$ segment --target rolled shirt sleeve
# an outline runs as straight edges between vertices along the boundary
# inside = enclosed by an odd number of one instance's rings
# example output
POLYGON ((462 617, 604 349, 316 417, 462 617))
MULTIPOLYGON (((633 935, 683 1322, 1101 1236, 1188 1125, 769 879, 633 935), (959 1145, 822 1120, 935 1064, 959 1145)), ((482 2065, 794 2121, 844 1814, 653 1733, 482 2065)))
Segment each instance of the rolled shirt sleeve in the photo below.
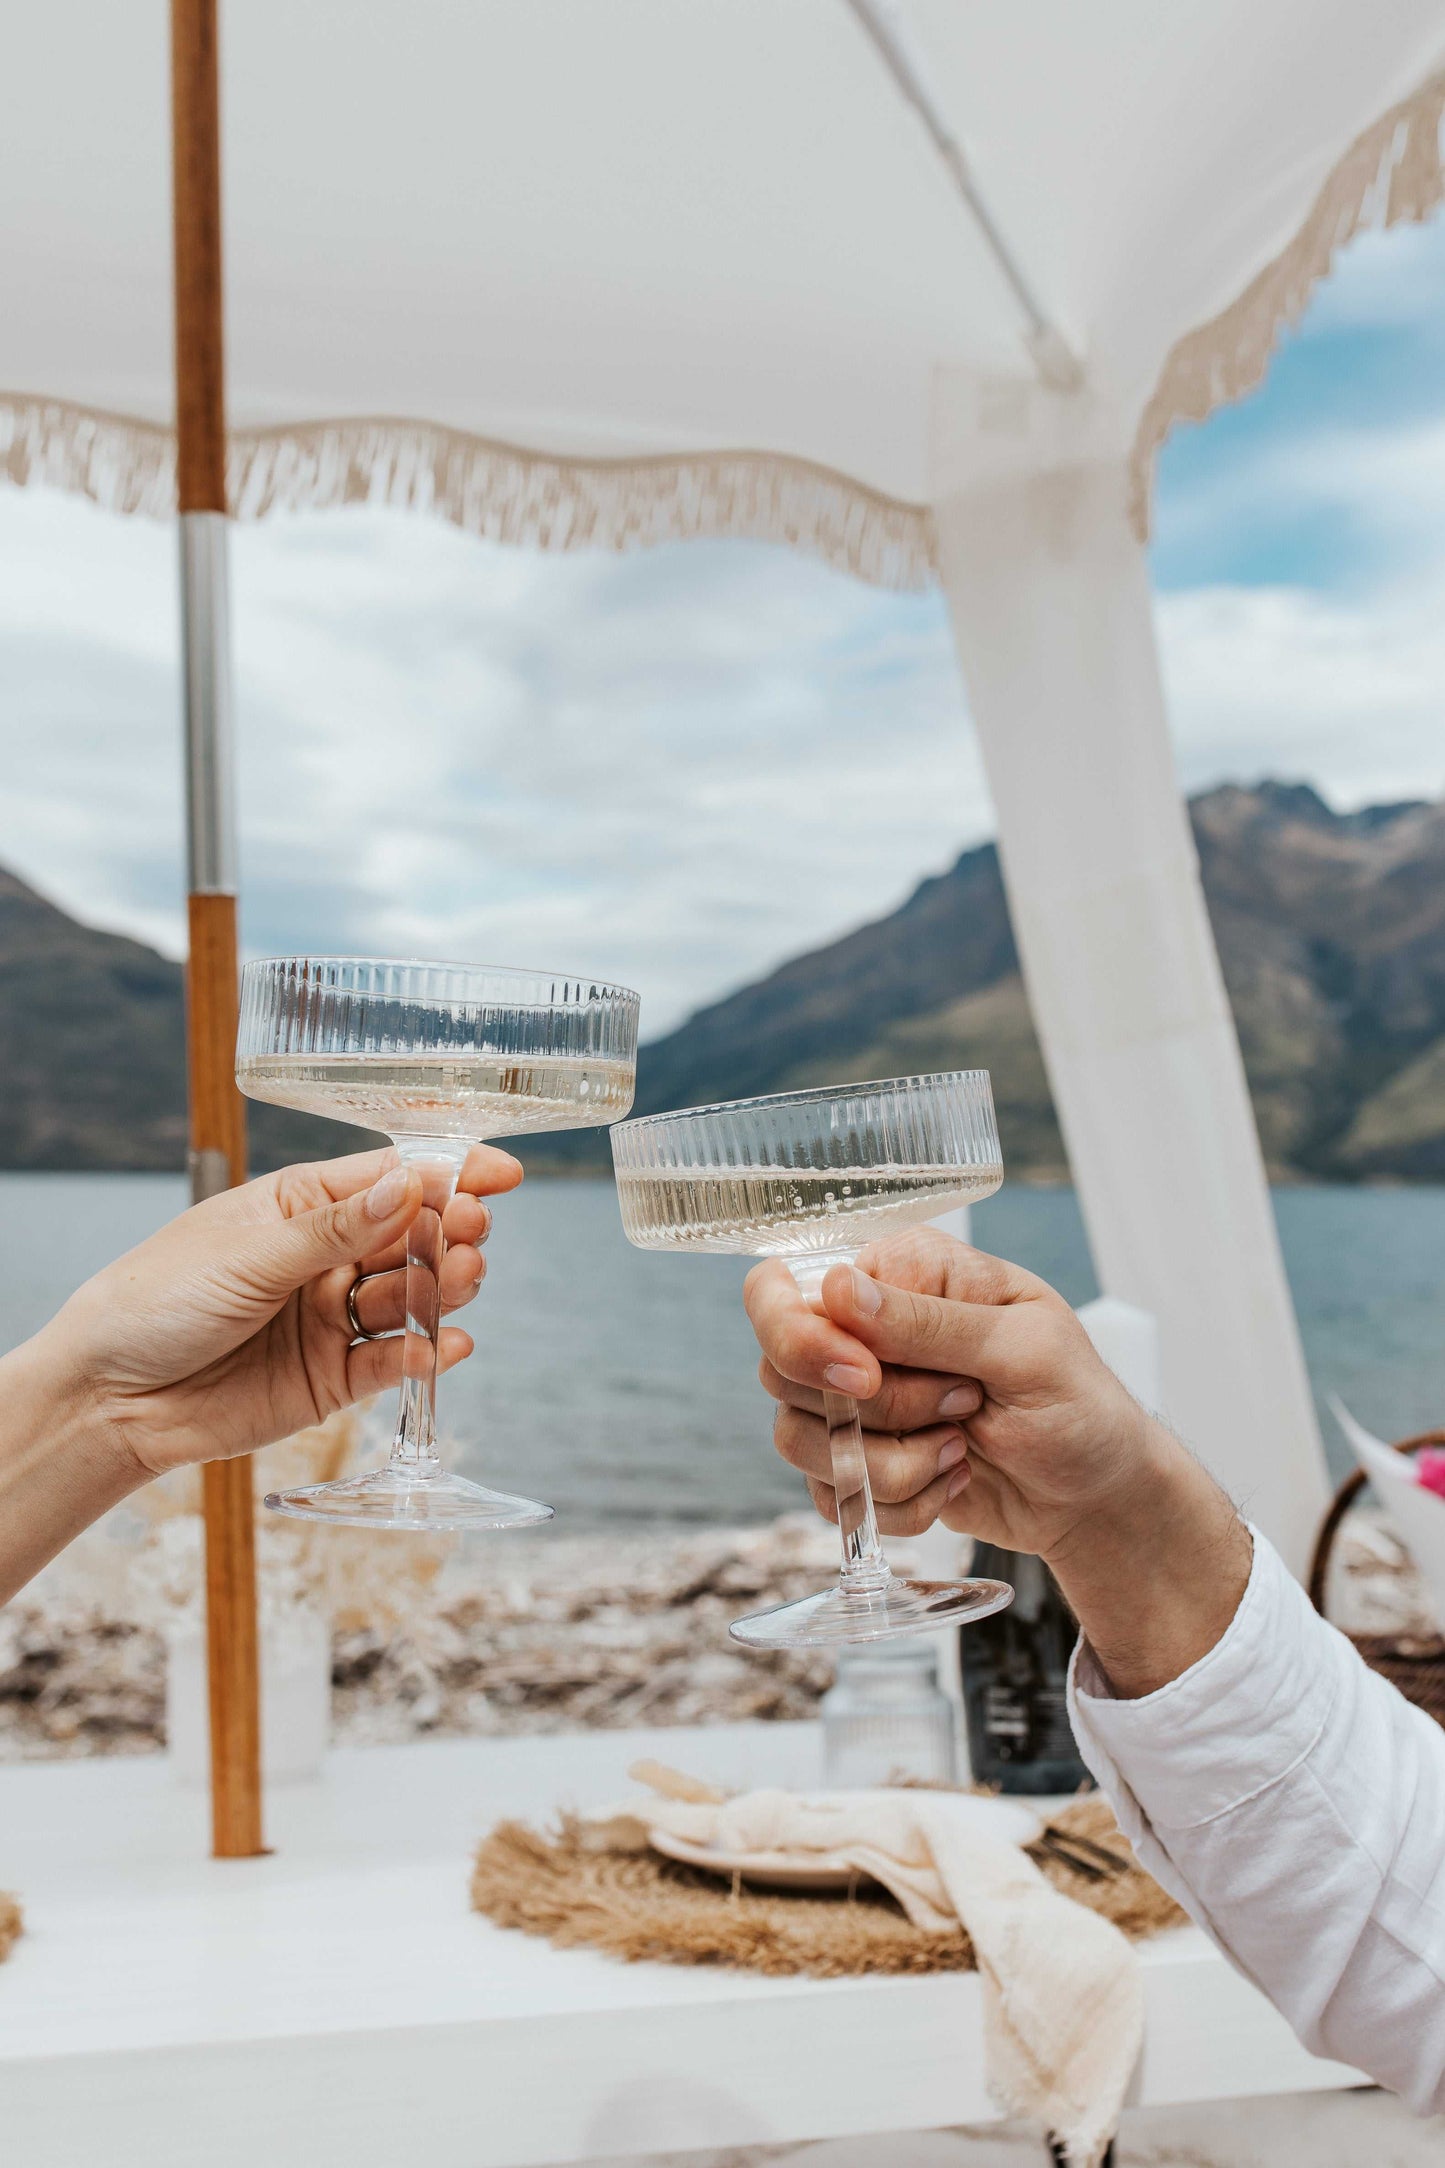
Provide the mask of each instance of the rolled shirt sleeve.
POLYGON ((1445 1732, 1365 1665, 1349 1641, 1319 1617, 1267 1541, 1255 1532, 1252 1574, 1234 1619, 1217 1646, 1180 1678, 1138 1701, 1115 1699, 1086 1643, 1076 1651, 1070 1675, 1070 1709, 1080 1749, 1144 1864, 1283 2013, 1309 2049, 1354 2065, 1425 2112, 1445 2110, 1445 1732))

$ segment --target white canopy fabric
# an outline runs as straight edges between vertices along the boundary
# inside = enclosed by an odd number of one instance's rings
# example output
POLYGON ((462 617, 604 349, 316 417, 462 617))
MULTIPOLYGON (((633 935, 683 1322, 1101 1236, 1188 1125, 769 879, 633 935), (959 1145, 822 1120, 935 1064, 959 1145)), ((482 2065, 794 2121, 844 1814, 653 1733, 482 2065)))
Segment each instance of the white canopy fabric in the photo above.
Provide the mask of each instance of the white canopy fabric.
MULTIPOLYGON (((725 533, 791 541, 874 581, 921 585, 935 574, 941 382, 951 488, 1020 428, 1009 395, 1035 381, 1019 308, 939 149, 848 0, 280 0, 240 0, 223 11, 223 126, 233 504, 241 516, 366 498, 433 509, 479 533, 559 547, 725 533)), ((907 0, 904 28, 986 205, 1050 321, 1082 361, 1097 448, 1131 455, 1134 523, 1144 523, 1152 453, 1168 428, 1257 382, 1277 333, 1360 222, 1423 215, 1439 197, 1445 20, 1443 0, 1089 0, 1010 6, 907 0)), ((173 505, 167 25, 164 0, 53 0, 8 16, 0 158, 0 465, 12 481, 46 479, 127 511, 173 505)))

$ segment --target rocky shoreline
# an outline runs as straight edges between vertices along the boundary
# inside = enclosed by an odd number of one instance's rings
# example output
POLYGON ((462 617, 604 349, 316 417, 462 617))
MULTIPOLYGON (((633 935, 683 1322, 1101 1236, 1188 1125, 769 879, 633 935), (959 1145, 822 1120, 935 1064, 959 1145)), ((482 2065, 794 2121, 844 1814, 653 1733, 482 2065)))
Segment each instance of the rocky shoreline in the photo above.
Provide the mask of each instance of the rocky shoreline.
MULTIPOLYGON (((809 1716, 832 1677, 832 1663, 813 1654, 748 1655, 728 1639, 727 1623, 740 1612, 790 1600, 824 1581, 837 1559, 832 1533, 799 1515, 758 1530, 512 1539, 463 1571, 454 1558, 431 1583, 413 1582, 400 1594, 392 1619, 339 1618, 333 1629, 333 1737, 338 1744, 384 1743, 461 1734, 493 1735, 809 1716)), ((100 1599, 74 1570, 0 1610, 0 1760, 159 1751, 165 1744, 166 1635, 144 1603, 128 1607, 123 1588, 100 1599)))
MULTIPOLYGON (((431 1578, 414 1574, 394 1593, 387 1615, 358 1616, 354 1603, 342 1605, 333 1629, 333 1739, 344 1744, 394 1743, 420 1737, 495 1735, 809 1717, 832 1678, 832 1660, 817 1653, 746 1654, 728 1639, 727 1623, 742 1612, 790 1600, 827 1580, 837 1561, 833 1531, 800 1514, 751 1530, 509 1538, 505 1545, 455 1556, 431 1578)), ((0 1613, 0 1761, 161 1751, 165 1744, 166 1639, 152 1605, 127 1601, 127 1572, 86 1573, 84 1555, 64 1575, 48 1577, 0 1613)), ((1362 1513, 1349 1522, 1332 1588, 1332 1616, 1355 1631, 1429 1633, 1433 1624, 1408 1558, 1380 1520, 1362 1513)))

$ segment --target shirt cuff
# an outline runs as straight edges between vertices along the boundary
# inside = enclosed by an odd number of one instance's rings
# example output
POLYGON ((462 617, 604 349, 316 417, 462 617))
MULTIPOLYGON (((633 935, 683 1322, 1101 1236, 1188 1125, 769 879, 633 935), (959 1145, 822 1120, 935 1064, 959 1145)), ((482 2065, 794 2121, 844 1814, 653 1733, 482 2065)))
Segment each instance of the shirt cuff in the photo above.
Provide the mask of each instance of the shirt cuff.
POLYGON ((1310 1753, 1324 1727, 1336 1687, 1335 1666, 1322 1658, 1321 1640, 1334 1644, 1339 1636, 1318 1616, 1269 1543, 1255 1530, 1251 1576, 1234 1617, 1218 1644, 1181 1676, 1140 1700, 1113 1699, 1091 1651, 1081 1642, 1070 1667, 1069 1707, 1078 1743, 1088 1765, 1111 1797, 1126 1789, 1148 1823, 1158 1830, 1193 1828, 1225 1814, 1277 1782, 1310 1753))

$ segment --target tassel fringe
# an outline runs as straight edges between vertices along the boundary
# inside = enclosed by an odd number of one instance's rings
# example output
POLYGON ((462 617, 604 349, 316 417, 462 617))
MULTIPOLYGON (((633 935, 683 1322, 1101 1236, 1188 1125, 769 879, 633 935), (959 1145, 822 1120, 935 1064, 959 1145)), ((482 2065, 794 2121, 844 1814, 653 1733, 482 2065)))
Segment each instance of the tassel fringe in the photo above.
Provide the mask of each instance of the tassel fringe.
MULTIPOLYGON (((693 538, 740 538, 788 544, 874 585, 897 589, 926 589, 936 576, 933 523, 929 509, 883 496, 829 469, 771 454, 733 453, 623 460, 571 460, 533 452, 425 424, 376 417, 232 434, 228 464, 228 498, 237 518, 254 519, 276 509, 314 509, 361 503, 424 511, 490 540, 557 551, 591 548, 622 550, 693 538)), ((166 517, 176 503, 174 438, 169 430, 110 414, 22 395, 0 396, 0 474, 15 484, 39 483, 88 496, 107 509, 166 517)))
POLYGON ((1159 382, 1140 419, 1130 459, 1130 515, 1141 541, 1149 532, 1153 480, 1158 451, 1177 422, 1204 420, 1218 407, 1238 400, 1261 383, 1283 329, 1298 323, 1316 287, 1329 275, 1337 252, 1362 230, 1426 220, 1445 196, 1439 129, 1445 109, 1445 71, 1440 71, 1361 134, 1330 173, 1293 241, 1224 311, 1177 342, 1166 359, 1159 382))

